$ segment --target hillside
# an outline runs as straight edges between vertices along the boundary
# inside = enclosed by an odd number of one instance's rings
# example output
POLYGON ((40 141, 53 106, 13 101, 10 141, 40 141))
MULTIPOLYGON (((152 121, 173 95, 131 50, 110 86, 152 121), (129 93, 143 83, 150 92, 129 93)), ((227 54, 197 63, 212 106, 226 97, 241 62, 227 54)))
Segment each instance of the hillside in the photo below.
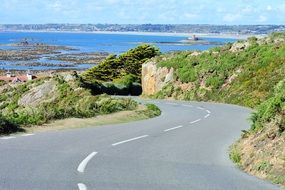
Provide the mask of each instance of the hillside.
POLYGON ((285 57, 285 33, 275 33, 265 38, 259 39, 253 37, 246 40, 211 49, 203 52, 183 52, 173 53, 156 57, 152 59, 143 65, 142 74, 142 83, 144 95, 156 98, 166 98, 184 100, 213 101, 240 105, 248 107, 255 108, 256 112, 251 116, 252 128, 248 131, 244 131, 241 140, 232 148, 231 157, 240 167, 250 173, 285 186, 285 161, 284 157, 285 139, 284 127, 285 111, 284 85, 285 57))
MULTIPOLYGON (((41 125, 49 122, 55 120, 73 117, 76 118, 88 118, 120 111, 133 110, 137 110, 138 106, 138 103, 128 98, 113 98, 107 95, 99 95, 95 96, 91 94, 90 90, 81 87, 79 77, 75 74, 65 74, 63 75, 56 75, 52 77, 41 78, 39 79, 20 84, 14 84, 12 83, 6 84, 2 82, 0 86, 0 135, 5 134, 9 134, 14 132, 23 131, 23 127, 27 127, 37 125, 41 125)), ((147 108, 139 110, 137 114, 144 114, 148 117, 152 117, 160 114, 155 109, 149 105, 147 108)))

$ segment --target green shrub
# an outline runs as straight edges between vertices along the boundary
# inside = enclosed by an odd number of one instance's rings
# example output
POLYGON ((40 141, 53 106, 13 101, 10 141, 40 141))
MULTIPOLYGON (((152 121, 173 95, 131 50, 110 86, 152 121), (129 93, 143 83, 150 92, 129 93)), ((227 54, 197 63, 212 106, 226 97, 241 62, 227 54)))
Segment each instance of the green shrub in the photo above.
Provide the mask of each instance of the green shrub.
POLYGON ((142 114, 144 115, 148 118, 156 117, 157 116, 161 115, 161 110, 154 104, 146 104, 147 109, 146 110, 142 110, 138 111, 140 113, 138 114, 142 114))
POLYGON ((263 128, 265 125, 273 120, 275 120, 279 128, 279 131, 282 132, 285 130, 285 121, 284 123, 285 118, 284 114, 285 108, 285 80, 283 80, 278 83, 274 89, 274 93, 272 97, 265 101, 260 105, 257 108, 256 112, 252 114, 251 119, 252 122, 251 131, 257 131, 263 128))
POLYGON ((237 147, 238 146, 234 145, 230 147, 230 152, 229 156, 232 161, 239 166, 241 165, 241 156, 240 152, 237 147))
POLYGON ((206 86, 209 87, 209 86, 215 89, 217 89, 221 87, 222 85, 223 83, 224 85, 224 80, 217 76, 212 76, 208 78, 207 78, 206 82, 206 86))
POLYGON ((260 163, 257 165, 257 170, 259 171, 263 171, 267 173, 271 170, 272 166, 273 165, 268 162, 268 161, 264 161, 260 163))
POLYGON ((0 135, 4 134, 8 134, 16 132, 22 132, 23 130, 16 124, 12 122, 1 114, 0 115, 0 135))

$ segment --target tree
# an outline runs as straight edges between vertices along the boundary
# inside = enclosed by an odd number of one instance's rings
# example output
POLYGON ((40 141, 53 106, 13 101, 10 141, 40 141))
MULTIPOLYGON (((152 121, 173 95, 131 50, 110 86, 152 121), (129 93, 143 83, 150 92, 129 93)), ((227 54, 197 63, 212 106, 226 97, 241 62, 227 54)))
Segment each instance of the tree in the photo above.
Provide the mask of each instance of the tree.
POLYGON ((151 45, 146 44, 142 44, 137 47, 126 52, 118 56, 114 55, 109 56, 103 61, 97 65, 83 73, 82 77, 85 82, 91 83, 95 81, 106 82, 110 82, 116 79, 119 79, 125 76, 130 74, 135 76, 135 82, 140 82, 141 74, 141 70, 142 64, 151 58, 160 54, 160 51, 155 47, 151 45))

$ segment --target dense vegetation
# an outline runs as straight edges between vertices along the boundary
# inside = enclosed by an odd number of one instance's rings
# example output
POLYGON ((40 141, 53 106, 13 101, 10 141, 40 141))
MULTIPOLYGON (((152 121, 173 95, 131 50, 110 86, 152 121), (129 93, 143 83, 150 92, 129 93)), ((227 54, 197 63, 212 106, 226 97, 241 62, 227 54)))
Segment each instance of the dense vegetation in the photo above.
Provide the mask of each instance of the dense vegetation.
POLYGON ((254 107, 258 105, 269 97, 273 95, 273 88, 278 82, 284 78, 285 64, 285 44, 283 40, 285 39, 285 33, 275 34, 266 39, 259 40, 251 37, 248 41, 240 42, 236 45, 228 44, 224 46, 215 48, 197 55, 192 55, 194 52, 181 52, 168 55, 162 58, 156 58, 160 67, 171 67, 175 68, 175 72, 177 79, 183 83, 191 83, 192 88, 182 92, 181 87, 170 84, 156 96, 159 97, 164 97, 168 95, 181 99, 198 100, 207 100, 231 103, 250 107, 254 107), (244 47, 239 49, 237 47, 244 47))
POLYGON ((82 74, 82 82, 83 86, 91 89, 96 94, 106 93, 109 94, 126 95, 130 94, 135 95, 139 95, 141 92, 141 74, 142 64, 151 58, 155 56, 160 54, 159 50, 153 46, 145 44, 143 44, 120 55, 111 55, 99 64, 82 74))
POLYGON ((5 117, 0 113, 0 134, 9 134, 15 132, 23 131, 18 125, 12 122, 8 119, 5 117))
POLYGON ((258 131, 264 127, 266 123, 274 122, 275 125, 278 126, 279 132, 282 133, 285 131, 285 79, 284 79, 277 84, 274 90, 273 96, 261 104, 257 107, 257 111, 252 115, 251 119, 253 123, 251 129, 251 131, 258 131))
MULTIPOLYGON (((79 86, 80 82, 76 79, 67 82, 63 77, 59 76, 52 78, 48 78, 32 81, 13 87, 9 87, 2 92, 0 96, 0 108, 1 112, 0 119, 0 134, 5 134, 17 131, 21 126, 40 125, 52 120, 73 117, 81 118, 90 117, 102 114, 107 114, 124 110, 133 110, 137 108, 137 103, 130 99, 125 99, 113 98, 107 95, 93 96, 90 91, 79 86), (32 89, 39 87, 49 81, 53 81, 55 86, 56 84, 55 91, 43 96, 48 96, 36 105, 20 105, 20 99, 29 92, 32 99, 33 97, 32 89)), ((41 89, 36 90, 41 92, 41 89)))

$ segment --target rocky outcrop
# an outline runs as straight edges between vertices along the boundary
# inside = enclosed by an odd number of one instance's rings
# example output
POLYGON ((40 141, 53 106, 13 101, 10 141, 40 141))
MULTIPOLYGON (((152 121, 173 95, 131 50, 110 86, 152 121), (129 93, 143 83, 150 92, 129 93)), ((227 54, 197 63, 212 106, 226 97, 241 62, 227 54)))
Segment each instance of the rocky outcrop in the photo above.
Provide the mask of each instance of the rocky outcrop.
POLYGON ((169 83, 174 81, 174 70, 173 68, 169 69, 165 67, 160 68, 158 67, 157 66, 155 61, 152 60, 142 65, 142 84, 143 94, 146 95, 153 95, 160 91, 165 85, 169 83))
POLYGON ((56 82, 52 80, 50 80, 32 89, 20 99, 19 98, 18 104, 22 106, 27 106, 34 107, 44 102, 52 101, 55 97, 56 91, 56 82))
POLYGON ((248 41, 245 41, 241 42, 237 42, 233 44, 230 50, 232 52, 239 52, 244 50, 250 47, 250 43, 248 41))

